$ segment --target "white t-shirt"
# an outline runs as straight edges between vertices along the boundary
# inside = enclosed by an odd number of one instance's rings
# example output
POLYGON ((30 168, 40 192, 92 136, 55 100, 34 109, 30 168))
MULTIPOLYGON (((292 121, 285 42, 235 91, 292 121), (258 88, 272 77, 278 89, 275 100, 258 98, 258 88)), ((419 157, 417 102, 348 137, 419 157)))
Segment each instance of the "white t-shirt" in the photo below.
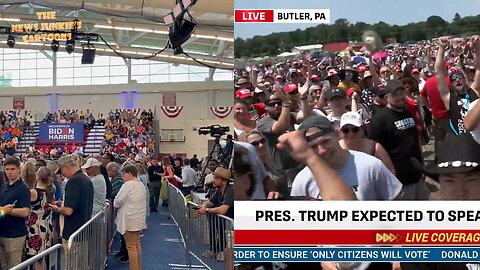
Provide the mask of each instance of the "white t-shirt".
MULTIPOLYGON (((477 124, 476 128, 472 131, 471 132, 472 137, 474 138, 476 142, 480 144, 480 123, 477 123, 477 124)), ((479 99, 476 100, 470 104, 470 110, 472 110, 478 102, 479 99)))
MULTIPOLYGON (((376 158, 362 152, 348 150, 349 154, 348 160, 344 167, 335 172, 341 177, 343 181, 351 187, 359 200, 393 200, 400 192, 403 186, 398 179, 392 175, 383 162, 376 158)), ((292 185, 291 196, 306 196, 321 199, 320 192, 311 171, 309 167, 306 167, 298 173, 292 185)))

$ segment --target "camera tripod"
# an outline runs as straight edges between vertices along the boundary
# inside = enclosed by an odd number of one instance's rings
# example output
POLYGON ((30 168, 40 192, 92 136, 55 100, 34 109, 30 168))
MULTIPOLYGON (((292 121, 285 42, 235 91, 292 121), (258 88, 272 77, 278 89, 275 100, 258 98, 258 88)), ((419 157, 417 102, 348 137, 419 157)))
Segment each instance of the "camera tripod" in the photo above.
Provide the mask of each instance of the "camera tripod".
POLYGON ((215 141, 213 146, 209 153, 206 164, 208 164, 203 169, 201 173, 202 179, 203 179, 202 183, 204 181, 203 177, 209 162, 213 159, 213 153, 217 150, 218 155, 217 158, 218 161, 224 168, 229 169, 231 168, 233 160, 232 155, 233 157, 233 142, 232 138, 228 137, 227 136, 226 145, 223 149, 220 143, 221 136, 213 136, 215 137, 215 141))

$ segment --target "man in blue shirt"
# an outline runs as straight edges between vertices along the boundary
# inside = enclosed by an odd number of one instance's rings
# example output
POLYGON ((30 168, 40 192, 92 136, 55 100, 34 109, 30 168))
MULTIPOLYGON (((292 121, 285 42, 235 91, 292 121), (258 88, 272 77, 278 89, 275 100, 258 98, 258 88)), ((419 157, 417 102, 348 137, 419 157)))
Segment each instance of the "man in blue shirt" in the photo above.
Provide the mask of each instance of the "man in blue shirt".
POLYGON ((20 160, 15 157, 8 157, 4 163, 4 170, 8 180, 0 189, 0 259, 1 269, 9 269, 21 263, 23 249, 25 242, 25 238, 27 233, 26 220, 30 213, 30 191, 20 177, 20 160))

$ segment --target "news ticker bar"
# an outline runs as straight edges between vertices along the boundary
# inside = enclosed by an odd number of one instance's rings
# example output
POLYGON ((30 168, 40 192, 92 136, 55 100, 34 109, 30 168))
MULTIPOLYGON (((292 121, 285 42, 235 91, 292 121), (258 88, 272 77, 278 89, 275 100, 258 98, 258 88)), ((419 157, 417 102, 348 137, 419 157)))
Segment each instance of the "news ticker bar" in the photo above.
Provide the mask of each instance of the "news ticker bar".
POLYGON ((387 231, 392 230, 467 230, 480 231, 479 223, 480 219, 480 209, 477 201, 463 201, 453 203, 449 201, 390 201, 386 202, 370 201, 235 201, 235 230, 242 230, 367 230, 387 231))
POLYGON ((276 247, 234 247, 234 262, 325 262, 329 261, 338 262, 438 262, 473 262, 480 261, 480 248, 458 247, 292 247, 288 248, 276 247))
POLYGON ((330 9, 264 9, 260 10, 244 9, 236 9, 235 12, 235 23, 321 23, 326 24, 330 23, 330 9))
POLYGON ((235 245, 257 246, 268 245, 299 245, 306 246, 329 245, 423 245, 457 245, 480 246, 480 230, 235 230, 235 245))

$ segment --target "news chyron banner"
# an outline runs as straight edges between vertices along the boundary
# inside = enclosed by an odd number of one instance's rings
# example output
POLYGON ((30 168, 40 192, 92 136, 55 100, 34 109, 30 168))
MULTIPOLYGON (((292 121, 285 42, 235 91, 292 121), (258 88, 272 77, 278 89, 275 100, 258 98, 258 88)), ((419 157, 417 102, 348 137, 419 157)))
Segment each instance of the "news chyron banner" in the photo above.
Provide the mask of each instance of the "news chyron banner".
POLYGON ((328 261, 341 262, 361 261, 376 262, 471 262, 480 261, 480 208, 477 202, 464 201, 455 203, 444 201, 393 201, 387 202, 361 201, 235 201, 235 262, 324 262, 328 261))
POLYGON ((330 22, 330 9, 264 9, 260 10, 246 9, 235 9, 235 23, 311 23, 326 24, 330 22))
POLYGON ((67 123, 59 124, 47 123, 43 123, 39 125, 39 142, 48 143, 53 143, 84 142, 84 123, 67 123))

